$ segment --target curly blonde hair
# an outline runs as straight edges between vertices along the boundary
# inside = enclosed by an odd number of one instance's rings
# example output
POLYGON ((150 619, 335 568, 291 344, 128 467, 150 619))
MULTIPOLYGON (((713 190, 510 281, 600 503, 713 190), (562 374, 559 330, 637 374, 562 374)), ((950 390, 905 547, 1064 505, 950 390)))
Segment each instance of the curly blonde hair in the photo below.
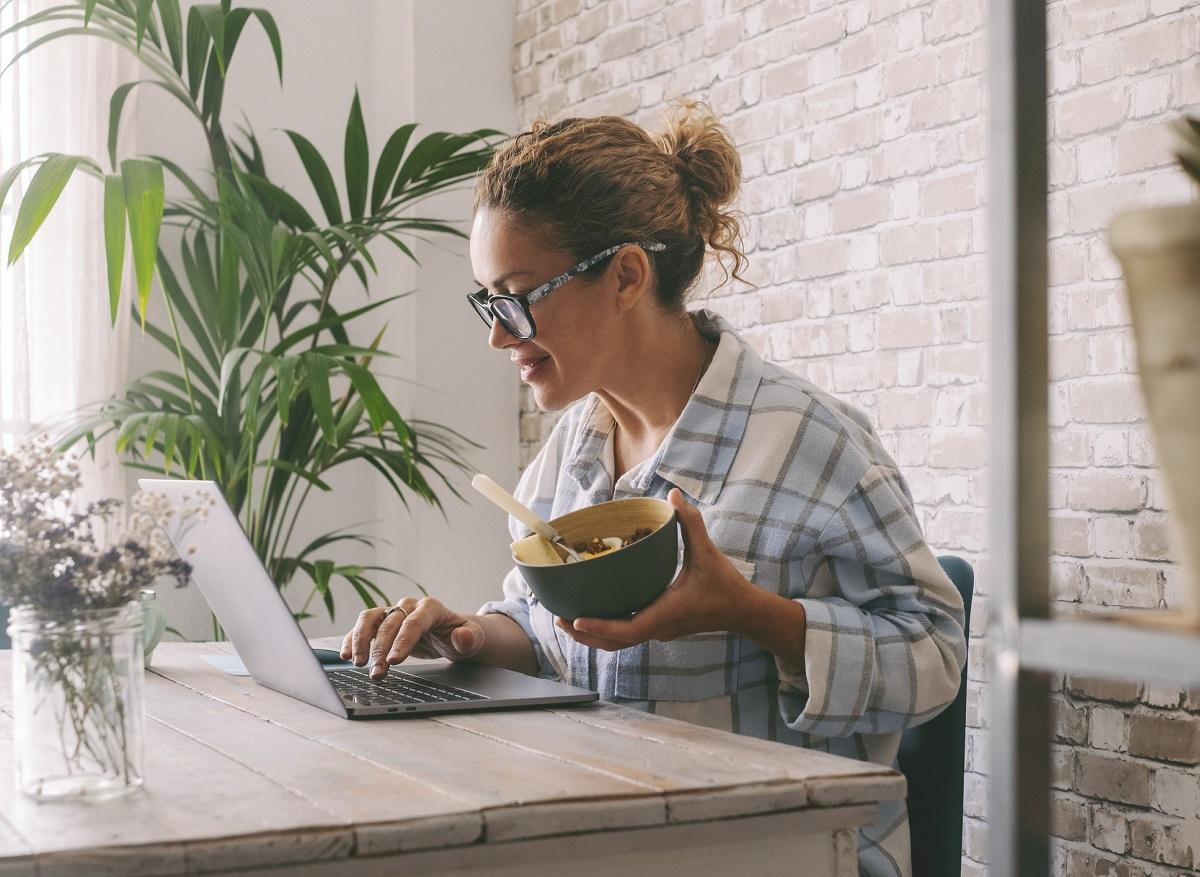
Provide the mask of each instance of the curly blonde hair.
MULTIPOLYGON (((694 101, 678 101, 665 117, 665 130, 656 136, 622 117, 569 118, 552 124, 541 119, 495 154, 476 182, 473 207, 497 210, 549 238, 550 243, 581 260, 611 245, 627 241, 663 243, 666 250, 649 254, 654 271, 658 301, 666 310, 682 310, 685 295, 699 277, 706 252, 711 251, 729 277, 741 280, 747 261, 741 245, 742 227, 738 212, 730 209, 741 184, 741 160, 729 134, 706 106, 694 101)), ((603 271, 606 261, 592 270, 603 271)))

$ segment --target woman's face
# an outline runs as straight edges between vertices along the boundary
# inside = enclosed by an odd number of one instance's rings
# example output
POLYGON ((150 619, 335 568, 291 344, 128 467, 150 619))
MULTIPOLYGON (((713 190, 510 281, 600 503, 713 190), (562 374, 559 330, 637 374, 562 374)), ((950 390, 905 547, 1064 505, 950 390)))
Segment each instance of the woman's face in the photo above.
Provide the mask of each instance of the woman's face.
MULTIPOLYGON (((559 411, 598 387, 613 349, 612 330, 619 315, 609 285, 615 285, 607 270, 597 280, 577 276, 531 307, 536 327, 535 337, 524 342, 515 338, 499 322, 494 320, 488 342, 494 349, 508 351, 522 381, 530 385, 540 409, 559 411)), ((539 236, 495 211, 481 209, 475 215, 470 241, 470 257, 476 282, 490 294, 524 295, 574 266, 576 261, 570 254, 549 248, 539 236)))

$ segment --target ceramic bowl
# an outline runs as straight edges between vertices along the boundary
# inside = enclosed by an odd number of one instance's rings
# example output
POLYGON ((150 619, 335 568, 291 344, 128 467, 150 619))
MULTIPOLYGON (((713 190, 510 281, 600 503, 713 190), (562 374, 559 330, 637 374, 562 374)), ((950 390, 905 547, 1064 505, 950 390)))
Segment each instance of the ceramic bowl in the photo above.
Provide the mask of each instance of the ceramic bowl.
POLYGON ((569 544, 576 545, 598 538, 616 536, 625 539, 641 528, 653 530, 650 534, 629 545, 580 562, 540 565, 524 563, 513 557, 534 595, 555 615, 567 620, 583 617, 615 618, 628 616, 646 606, 661 594, 674 578, 679 562, 679 536, 675 509, 667 502, 658 498, 640 497, 608 502, 580 509, 550 521, 569 544))

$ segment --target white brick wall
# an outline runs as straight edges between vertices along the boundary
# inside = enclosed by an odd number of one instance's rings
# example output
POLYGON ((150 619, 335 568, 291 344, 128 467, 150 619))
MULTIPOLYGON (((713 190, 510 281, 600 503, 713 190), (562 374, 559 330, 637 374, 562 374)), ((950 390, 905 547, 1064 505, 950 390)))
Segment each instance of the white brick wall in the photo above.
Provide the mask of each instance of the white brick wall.
MULTIPOLYGON (((987 737, 983 634, 987 623, 986 494, 987 429, 986 168, 985 0, 521 0, 515 28, 514 84, 523 125, 536 118, 616 113, 653 127, 670 97, 706 99, 729 127, 743 156, 751 288, 702 281, 699 301, 727 316, 763 353, 867 411, 907 474, 931 545, 970 558, 979 572, 970 666, 964 874, 985 874, 987 737)), ((1075 605, 1149 607, 1175 604, 1181 584, 1167 544, 1162 493, 1134 373, 1134 353, 1117 265, 1105 246, 1104 231, 1115 209, 1186 199, 1185 177, 1173 168, 1163 123, 1185 109, 1200 111, 1200 12, 1192 0, 1057 0, 1049 8, 1051 295, 1053 574, 1056 599, 1075 605)), ((1200 866, 1200 695, 1135 685, 1059 679, 1055 697, 1055 875, 1162 875, 1200 866)), ((521 428, 523 464, 531 458, 556 417, 539 413, 525 392, 521 428)))

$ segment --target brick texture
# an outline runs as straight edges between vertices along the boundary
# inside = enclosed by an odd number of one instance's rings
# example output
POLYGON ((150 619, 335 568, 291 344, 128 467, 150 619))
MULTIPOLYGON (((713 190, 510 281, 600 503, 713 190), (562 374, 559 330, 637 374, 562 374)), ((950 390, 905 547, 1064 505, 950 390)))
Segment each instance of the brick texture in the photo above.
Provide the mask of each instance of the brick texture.
MULTIPOLYGON (((962 0, 519 0, 512 56, 520 121, 613 112, 653 128, 671 97, 705 99, 728 125, 744 159, 742 201, 753 286, 716 287, 720 274, 708 270, 692 300, 729 318, 763 354, 866 410, 910 480, 920 517, 936 551, 964 555, 977 566, 976 616, 972 625, 963 874, 986 874, 987 688, 983 643, 987 616, 987 354, 985 1, 962 0)), ((1190 188, 1172 163, 1165 121, 1200 104, 1200 14, 1185 0, 1049 0, 1050 323, 1054 596, 1065 606, 1146 608, 1171 605, 1179 593, 1151 440, 1135 378, 1134 351, 1118 268, 1103 235, 1113 213, 1130 206, 1186 200, 1190 188)), ((1200 694, 1126 683, 1072 678, 1055 682, 1053 874, 1161 877, 1200 865, 1200 694)), ((540 413, 523 390, 521 420, 522 465, 530 460, 558 415, 540 413)))

